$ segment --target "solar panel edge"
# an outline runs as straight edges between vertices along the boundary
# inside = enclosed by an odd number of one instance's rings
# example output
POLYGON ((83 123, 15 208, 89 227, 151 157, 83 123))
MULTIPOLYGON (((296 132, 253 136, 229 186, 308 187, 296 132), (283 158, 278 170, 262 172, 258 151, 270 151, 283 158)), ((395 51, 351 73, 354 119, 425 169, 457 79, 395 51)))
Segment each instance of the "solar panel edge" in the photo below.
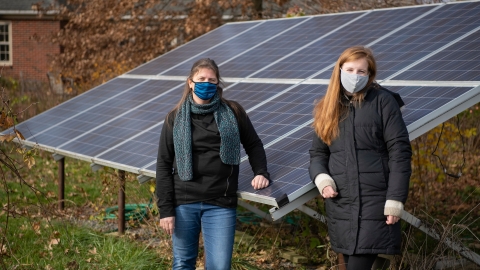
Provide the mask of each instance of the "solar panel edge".
POLYGON ((469 91, 428 114, 407 126, 407 130, 409 131, 409 136, 410 140, 413 140, 427 132, 431 129, 444 122, 465 110, 474 105, 480 102, 480 86, 478 86, 473 88, 469 91))
POLYGON ((274 198, 266 196, 255 194, 248 192, 238 190, 237 193, 238 198, 256 202, 273 206, 278 207, 277 201, 274 198))

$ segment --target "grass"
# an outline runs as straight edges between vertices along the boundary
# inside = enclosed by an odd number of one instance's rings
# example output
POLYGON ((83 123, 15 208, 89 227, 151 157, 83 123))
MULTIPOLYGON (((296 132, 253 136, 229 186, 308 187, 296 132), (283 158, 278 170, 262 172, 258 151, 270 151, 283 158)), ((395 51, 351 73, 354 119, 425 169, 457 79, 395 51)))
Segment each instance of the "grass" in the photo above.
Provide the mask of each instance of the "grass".
MULTIPOLYGON (((121 238, 106 235, 96 230, 80 225, 84 221, 96 221, 96 223, 109 223, 103 220, 106 216, 106 209, 117 204, 118 185, 115 170, 107 169, 93 173, 88 163, 68 158, 65 164, 65 211, 58 211, 57 206, 57 173, 58 165, 48 153, 41 152, 35 154, 35 165, 30 169, 19 162, 15 164, 22 178, 17 177, 4 165, 0 166, 4 176, 0 193, 4 209, 0 213, 0 236, 0 268, 7 269, 167 269, 169 262, 148 246, 127 237, 121 238)), ((140 204, 149 203, 152 196, 148 185, 139 185, 134 175, 127 174, 126 183, 126 204, 140 204)), ((14 150, 16 144, 1 145, 1 150, 15 160, 21 160, 21 155, 14 150)), ((135 221, 129 221, 128 227, 138 226, 135 221)))
MULTIPOLYGON (((6 239, 14 239, 3 244, 2 263, 5 269, 167 269, 169 265, 165 260, 161 259, 155 251, 127 238, 120 238, 97 233, 85 228, 55 221, 50 221, 42 218, 34 219, 21 217, 9 218, 9 228, 6 232, 6 239)), ((0 220, 4 223, 6 217, 2 216, 0 220)))
MULTIPOLYGON (((88 204, 97 209, 102 206, 117 205, 118 183, 116 171, 110 168, 105 168, 97 172, 93 172, 87 162, 69 158, 65 158, 65 204, 66 208, 77 207, 88 204)), ((20 162, 17 163, 17 169, 24 179, 16 179, 13 174, 3 167, 3 170, 6 174, 5 188, 9 191, 10 198, 18 202, 23 202, 27 204, 33 201, 43 205, 57 203, 58 181, 58 164, 48 152, 36 152, 34 155, 34 167, 30 169, 20 162)), ((149 185, 139 185, 134 175, 127 173, 125 190, 126 189, 129 195, 126 199, 126 203, 147 203, 151 200, 152 196, 149 185)), ((0 146, 0 150, 18 160, 22 159, 20 155, 14 151, 16 145, 10 144, 0 146)), ((0 194, 6 190, 0 190, 0 194)))

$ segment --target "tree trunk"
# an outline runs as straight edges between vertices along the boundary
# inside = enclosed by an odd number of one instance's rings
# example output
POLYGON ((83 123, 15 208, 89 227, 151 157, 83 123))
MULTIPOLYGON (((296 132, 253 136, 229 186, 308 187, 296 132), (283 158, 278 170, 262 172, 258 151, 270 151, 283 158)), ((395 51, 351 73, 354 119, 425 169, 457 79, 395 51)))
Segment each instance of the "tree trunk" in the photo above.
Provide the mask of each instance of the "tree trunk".
POLYGON ((254 8, 256 16, 258 16, 258 18, 262 18, 263 8, 263 0, 253 0, 254 8))

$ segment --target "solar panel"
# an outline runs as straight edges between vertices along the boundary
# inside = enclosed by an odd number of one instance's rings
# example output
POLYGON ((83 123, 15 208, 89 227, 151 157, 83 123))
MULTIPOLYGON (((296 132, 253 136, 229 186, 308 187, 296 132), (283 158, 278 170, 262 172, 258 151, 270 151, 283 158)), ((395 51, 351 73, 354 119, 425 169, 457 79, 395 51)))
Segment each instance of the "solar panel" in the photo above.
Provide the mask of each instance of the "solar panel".
POLYGON ((25 144, 63 155, 155 178, 155 169, 159 135, 166 115, 179 100, 192 63, 199 58, 208 57, 216 61, 226 84, 225 97, 237 101, 245 108, 265 146, 269 169, 273 181, 271 186, 262 190, 253 190, 250 184, 253 175, 243 150, 240 169, 239 197, 277 207, 287 204, 295 204, 314 196, 314 186, 308 176, 309 150, 313 133, 311 126, 313 103, 325 94, 332 68, 339 54, 346 48, 353 45, 369 45, 378 58, 379 78, 382 85, 402 95, 406 105, 403 115, 412 140, 444 121, 480 101, 479 73, 480 1, 387 9, 227 24, 112 80, 26 121, 15 127, 26 137, 25 144))
POLYGON ((476 31, 468 36, 420 63, 413 67, 394 77, 393 79, 402 80, 423 80, 458 81, 480 81, 480 31, 476 31))

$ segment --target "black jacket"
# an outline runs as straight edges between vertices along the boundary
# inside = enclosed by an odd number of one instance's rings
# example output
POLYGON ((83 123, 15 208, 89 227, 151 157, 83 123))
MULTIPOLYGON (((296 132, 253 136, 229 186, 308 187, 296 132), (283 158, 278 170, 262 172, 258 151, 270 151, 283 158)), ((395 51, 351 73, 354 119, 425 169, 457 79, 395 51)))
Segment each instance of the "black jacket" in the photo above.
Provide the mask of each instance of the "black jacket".
POLYGON ((360 106, 354 106, 345 99, 343 104, 348 107, 348 117, 339 123, 340 135, 328 147, 318 136, 314 135, 312 147, 310 151, 310 175, 313 181, 318 174, 323 173, 329 174, 333 179, 337 187, 338 195, 334 198, 325 200, 328 229, 332 247, 337 252, 348 255, 355 254, 400 254, 401 234, 399 221, 393 225, 386 225, 386 218, 383 213, 386 200, 393 200, 405 203, 407 198, 411 171, 411 148, 408 133, 398 103, 392 94, 375 84, 366 93, 365 99, 360 106))
MULTIPOLYGON (((178 176, 174 150, 173 135, 173 128, 175 116, 175 112, 171 112, 165 119, 160 138, 157 161, 156 180, 156 194, 161 218, 175 216, 174 208, 179 205, 197 202, 206 202, 224 207, 237 207, 237 198, 239 165, 229 165, 222 163, 219 155, 220 147, 220 135, 212 113, 203 115, 191 114, 192 134, 192 157, 193 179, 189 181, 182 181, 178 176)), ((269 179, 265 153, 263 145, 246 113, 242 110, 241 115, 236 115, 240 133, 240 140, 248 156, 254 175, 262 175, 269 179)))

